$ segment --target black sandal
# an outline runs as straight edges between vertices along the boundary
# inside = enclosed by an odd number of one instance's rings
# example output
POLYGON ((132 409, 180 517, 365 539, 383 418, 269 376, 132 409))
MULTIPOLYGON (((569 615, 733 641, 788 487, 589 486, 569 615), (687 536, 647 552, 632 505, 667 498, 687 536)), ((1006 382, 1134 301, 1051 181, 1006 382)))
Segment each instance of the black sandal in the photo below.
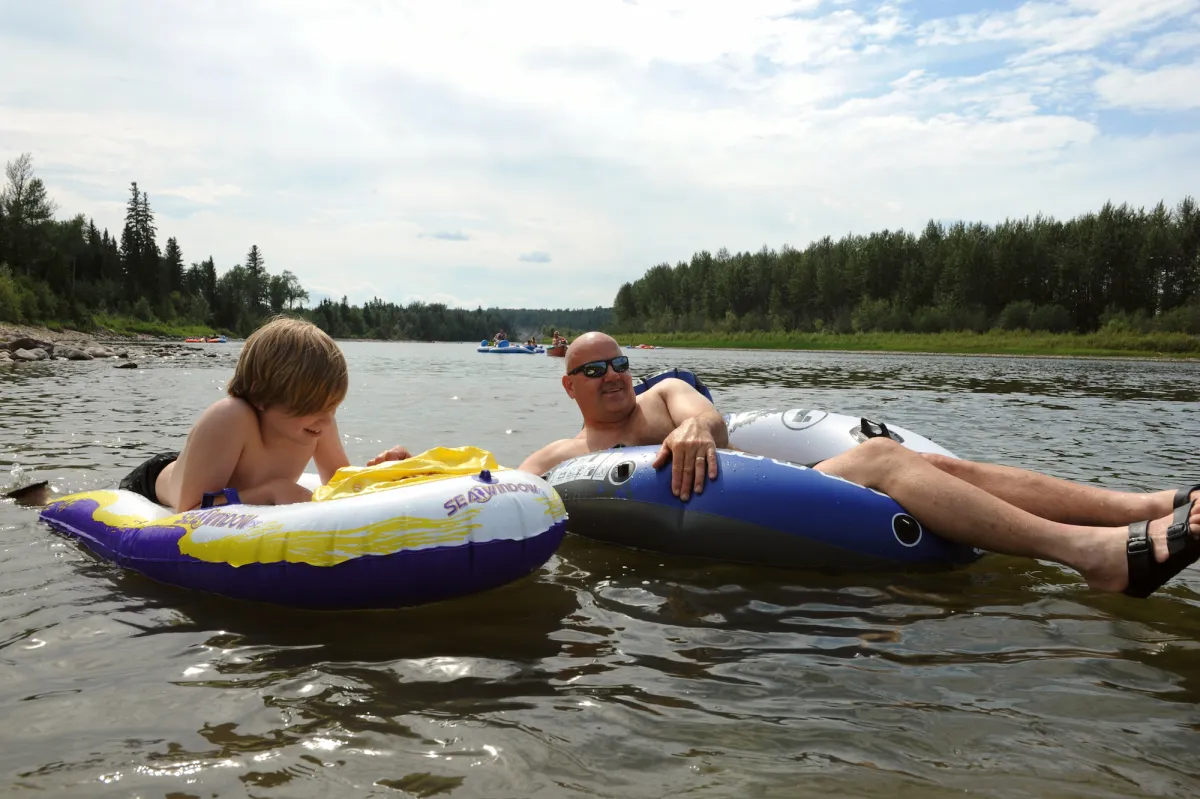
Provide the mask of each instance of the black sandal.
POLYGON ((1148 532, 1149 521, 1143 521, 1130 524, 1127 545, 1127 561, 1129 576, 1129 584, 1123 593, 1134 598, 1146 598, 1185 568, 1200 559, 1200 539, 1193 535, 1188 521, 1195 503, 1190 500, 1190 494, 1200 487, 1196 485, 1188 488, 1180 488, 1174 496, 1172 522, 1167 531, 1168 558, 1160 563, 1155 558, 1148 532))
POLYGON ((1173 500, 1172 508, 1179 508, 1189 501, 1190 494, 1200 488, 1200 484, 1181 488, 1177 490, 1173 500))

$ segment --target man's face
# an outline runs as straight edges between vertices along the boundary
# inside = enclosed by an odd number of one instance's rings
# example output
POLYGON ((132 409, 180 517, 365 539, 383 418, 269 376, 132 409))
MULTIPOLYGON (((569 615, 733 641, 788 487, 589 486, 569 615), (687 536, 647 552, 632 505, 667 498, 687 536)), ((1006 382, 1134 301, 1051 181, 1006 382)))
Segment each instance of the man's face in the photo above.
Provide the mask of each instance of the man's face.
POLYGON ((563 385, 569 396, 577 402, 586 422, 618 421, 630 414, 636 405, 636 395, 633 390, 631 373, 627 369, 619 373, 613 368, 612 359, 626 358, 621 352, 619 345, 611 341, 601 341, 581 348, 572 353, 566 365, 568 373, 563 378, 563 385), (576 370, 589 364, 588 371, 595 372, 604 367, 604 373, 595 377, 589 377, 581 371, 576 370), (605 362, 601 368, 599 362, 605 362))

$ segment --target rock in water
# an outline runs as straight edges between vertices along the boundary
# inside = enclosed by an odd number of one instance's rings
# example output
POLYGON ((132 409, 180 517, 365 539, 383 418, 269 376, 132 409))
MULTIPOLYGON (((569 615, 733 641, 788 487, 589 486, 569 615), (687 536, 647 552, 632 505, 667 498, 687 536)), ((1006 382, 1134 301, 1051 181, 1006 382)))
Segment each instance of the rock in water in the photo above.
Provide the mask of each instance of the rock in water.
POLYGON ((18 350, 25 350, 30 351, 40 349, 46 352, 51 352, 54 348, 53 343, 40 340, 30 337, 21 337, 8 342, 6 346, 9 351, 14 353, 18 350))
POLYGON ((69 360, 92 360, 94 356, 82 350, 67 346, 56 347, 55 357, 62 357, 69 360))

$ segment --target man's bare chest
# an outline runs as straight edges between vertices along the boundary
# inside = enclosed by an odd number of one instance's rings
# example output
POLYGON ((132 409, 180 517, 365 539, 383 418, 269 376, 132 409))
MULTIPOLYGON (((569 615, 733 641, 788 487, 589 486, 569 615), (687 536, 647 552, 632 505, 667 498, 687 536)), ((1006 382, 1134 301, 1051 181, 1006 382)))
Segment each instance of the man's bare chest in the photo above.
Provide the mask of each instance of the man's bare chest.
POLYGON ((673 429, 670 417, 666 412, 644 411, 639 407, 639 411, 632 415, 626 424, 619 428, 600 431, 589 431, 587 439, 589 451, 611 448, 618 445, 630 446, 660 445, 673 429))

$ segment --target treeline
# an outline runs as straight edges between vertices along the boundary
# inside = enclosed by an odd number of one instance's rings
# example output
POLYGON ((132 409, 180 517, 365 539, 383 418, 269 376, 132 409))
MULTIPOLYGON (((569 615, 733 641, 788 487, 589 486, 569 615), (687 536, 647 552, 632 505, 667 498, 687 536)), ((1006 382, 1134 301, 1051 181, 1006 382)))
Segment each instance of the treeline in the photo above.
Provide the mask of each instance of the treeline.
POLYGON ((823 239, 800 251, 786 246, 780 251, 696 253, 689 262, 652 266, 641 279, 620 286, 614 302, 615 330, 644 332, 867 331, 1043 330, 1053 332, 1093 332, 1104 326, 1144 332, 1156 330, 1200 334, 1200 210, 1190 196, 1171 209, 1161 203, 1149 211, 1108 203, 1101 210, 1064 222, 1041 216, 994 225, 956 223, 948 227, 930 220, 920 236, 901 230, 823 239))
POLYGON ((459 341, 479 340, 490 335, 507 323, 507 319, 493 310, 451 308, 443 304, 416 302, 401 306, 375 298, 361 306, 349 304, 344 295, 339 303, 324 299, 313 308, 299 312, 335 338, 361 338, 386 340, 459 341))
POLYGON ((33 323, 58 322, 88 329, 124 318, 140 323, 201 327, 244 335, 266 316, 294 308, 309 297, 292 272, 269 273, 259 247, 251 245, 245 261, 219 275, 211 257, 186 267, 178 241, 170 236, 161 248, 149 195, 132 183, 123 228, 117 237, 80 214, 64 221, 55 219, 56 204, 49 198, 43 181, 34 175, 30 154, 24 154, 6 165, 6 184, 0 194, 0 321, 33 323))
POLYGON ((29 153, 6 164, 6 184, 0 192, 0 322, 68 325, 86 330, 101 327, 159 333, 201 329, 244 337, 270 315, 286 311, 308 318, 335 337, 352 338, 471 341, 489 337, 502 328, 512 336, 547 335, 553 330, 592 329, 611 322, 612 310, 453 309, 441 304, 412 303, 403 307, 377 298, 361 306, 326 299, 306 309, 309 294, 292 272, 270 273, 260 247, 251 245, 244 261, 220 273, 211 256, 187 266, 179 242, 170 236, 162 247, 148 193, 132 183, 123 228, 117 236, 80 214, 66 221, 54 219, 57 208, 41 179, 35 176, 29 153))
POLYGON ((505 329, 510 333, 515 333, 523 338, 531 334, 537 334, 547 338, 556 330, 572 338, 579 333, 595 330, 607 329, 612 326, 614 319, 612 308, 599 306, 588 309, 497 309, 497 313, 510 320, 510 327, 505 329))
POLYGON ((389 340, 468 341, 490 338, 502 328, 512 340, 522 340, 531 335, 546 339, 555 330, 570 336, 612 324, 612 308, 573 310, 478 308, 474 310, 451 308, 443 304, 416 302, 401 306, 375 298, 361 306, 351 305, 344 296, 340 303, 324 299, 311 309, 299 312, 336 338, 368 338, 389 340))

